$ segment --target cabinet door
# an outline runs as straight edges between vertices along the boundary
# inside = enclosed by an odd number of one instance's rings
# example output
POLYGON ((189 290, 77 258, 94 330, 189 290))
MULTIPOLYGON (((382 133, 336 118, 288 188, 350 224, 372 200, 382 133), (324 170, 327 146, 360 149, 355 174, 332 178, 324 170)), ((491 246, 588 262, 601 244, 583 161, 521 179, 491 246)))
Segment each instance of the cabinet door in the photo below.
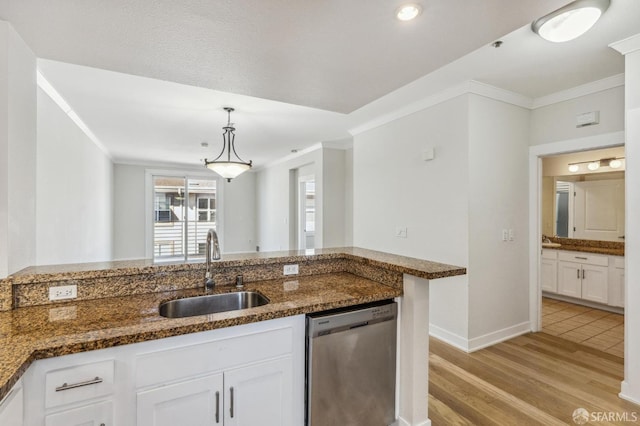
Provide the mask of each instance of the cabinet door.
POLYGON ((561 261, 558 261, 558 293, 569 296, 578 298, 582 298, 581 277, 581 265, 577 263, 561 261))
POLYGON ((45 417, 45 426, 108 426, 113 425, 113 404, 111 400, 93 404, 82 407, 61 412, 61 413, 52 414, 45 417))
POLYGON ((557 260, 541 259, 541 287, 543 291, 552 292, 556 293, 558 291, 557 278, 557 260))
POLYGON ((609 302, 610 305, 620 307, 624 307, 624 299, 625 293, 624 282, 625 276, 624 269, 615 267, 612 271, 611 278, 609 284, 610 288, 609 295, 610 295, 609 302))
POLYGON ((582 264, 582 298, 584 299, 601 303, 608 303, 608 267, 582 264))
POLYGON ((23 426, 23 392, 22 387, 18 386, 11 390, 9 394, 0 405, 0 425, 5 426, 23 426))
POLYGON ((293 426, 293 392, 292 369, 292 357, 286 357, 225 372, 225 426, 293 426))
POLYGON ((209 426, 222 425, 223 383, 222 373, 186 381, 137 393, 137 426, 174 426, 178 425, 191 426, 209 426))

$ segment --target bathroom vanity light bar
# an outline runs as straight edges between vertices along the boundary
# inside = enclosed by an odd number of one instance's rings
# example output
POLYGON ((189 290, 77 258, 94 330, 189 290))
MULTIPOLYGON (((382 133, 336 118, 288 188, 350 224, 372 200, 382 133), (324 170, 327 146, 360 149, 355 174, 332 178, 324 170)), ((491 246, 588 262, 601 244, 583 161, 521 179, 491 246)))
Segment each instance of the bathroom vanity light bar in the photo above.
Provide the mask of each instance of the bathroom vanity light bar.
POLYGON ((608 167, 612 169, 619 169, 623 165, 622 161, 626 157, 615 157, 611 158, 608 158, 596 160, 592 160, 580 162, 568 163, 568 170, 573 173, 577 172, 581 169, 581 165, 586 164, 588 170, 593 171, 597 170, 601 167, 608 167))

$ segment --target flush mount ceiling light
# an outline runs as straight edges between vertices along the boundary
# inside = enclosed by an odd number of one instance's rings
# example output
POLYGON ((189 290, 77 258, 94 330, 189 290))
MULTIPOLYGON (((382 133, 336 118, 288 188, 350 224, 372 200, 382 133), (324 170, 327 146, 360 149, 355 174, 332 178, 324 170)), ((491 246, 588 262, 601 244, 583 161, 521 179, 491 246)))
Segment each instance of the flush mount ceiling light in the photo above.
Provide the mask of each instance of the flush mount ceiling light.
POLYGON ((421 13, 422 9, 420 5, 416 4, 407 4, 402 6, 396 10, 396 16, 398 20, 405 21, 409 21, 415 19, 421 13))
POLYGON ((213 160, 204 159, 205 166, 218 174, 229 182, 252 167, 252 161, 246 162, 239 157, 235 149, 235 128, 230 121, 230 113, 235 109, 230 107, 223 108, 228 114, 228 120, 227 125, 223 127, 223 147, 221 153, 213 160))
POLYGON ((592 171, 596 171, 602 167, 608 167, 612 169, 617 169, 622 167, 622 161, 625 157, 615 157, 611 158, 607 158, 596 160, 592 160, 581 162, 569 163, 568 169, 571 173, 575 173, 580 170, 580 166, 586 164, 588 170, 592 171))
POLYGON ((589 30, 597 21, 610 5, 610 0, 577 0, 553 12, 538 19, 532 23, 532 30, 546 40, 553 42, 564 42, 572 40, 580 36, 589 30))

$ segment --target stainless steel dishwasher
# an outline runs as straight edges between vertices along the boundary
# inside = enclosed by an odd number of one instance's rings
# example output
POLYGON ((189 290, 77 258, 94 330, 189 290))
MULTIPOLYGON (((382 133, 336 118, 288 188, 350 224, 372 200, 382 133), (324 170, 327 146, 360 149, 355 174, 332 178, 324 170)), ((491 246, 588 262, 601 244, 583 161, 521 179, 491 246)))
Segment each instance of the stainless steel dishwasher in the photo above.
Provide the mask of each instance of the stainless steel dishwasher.
POLYGON ((306 416, 307 426, 387 426, 395 421, 396 355, 397 321, 397 303, 390 301, 360 306, 355 309, 337 310, 307 316, 307 374, 307 411, 306 416))

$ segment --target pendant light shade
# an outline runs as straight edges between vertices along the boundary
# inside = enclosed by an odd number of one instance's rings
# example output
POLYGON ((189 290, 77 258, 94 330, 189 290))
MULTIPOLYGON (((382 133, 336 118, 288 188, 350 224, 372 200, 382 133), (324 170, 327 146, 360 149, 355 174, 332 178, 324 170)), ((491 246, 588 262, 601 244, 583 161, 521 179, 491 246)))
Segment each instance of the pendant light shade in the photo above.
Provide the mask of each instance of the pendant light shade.
POLYGON ((230 113, 235 109, 230 107, 223 108, 228 114, 228 120, 227 125, 223 127, 223 147, 221 153, 213 160, 204 160, 205 166, 218 174, 229 182, 252 167, 252 161, 246 162, 239 157, 235 149, 235 128, 230 121, 230 113))
POLYGON ((564 42, 572 40, 580 36, 589 30, 597 21, 610 5, 610 0, 577 0, 553 12, 538 19, 532 23, 532 30, 546 40, 553 42, 564 42))

